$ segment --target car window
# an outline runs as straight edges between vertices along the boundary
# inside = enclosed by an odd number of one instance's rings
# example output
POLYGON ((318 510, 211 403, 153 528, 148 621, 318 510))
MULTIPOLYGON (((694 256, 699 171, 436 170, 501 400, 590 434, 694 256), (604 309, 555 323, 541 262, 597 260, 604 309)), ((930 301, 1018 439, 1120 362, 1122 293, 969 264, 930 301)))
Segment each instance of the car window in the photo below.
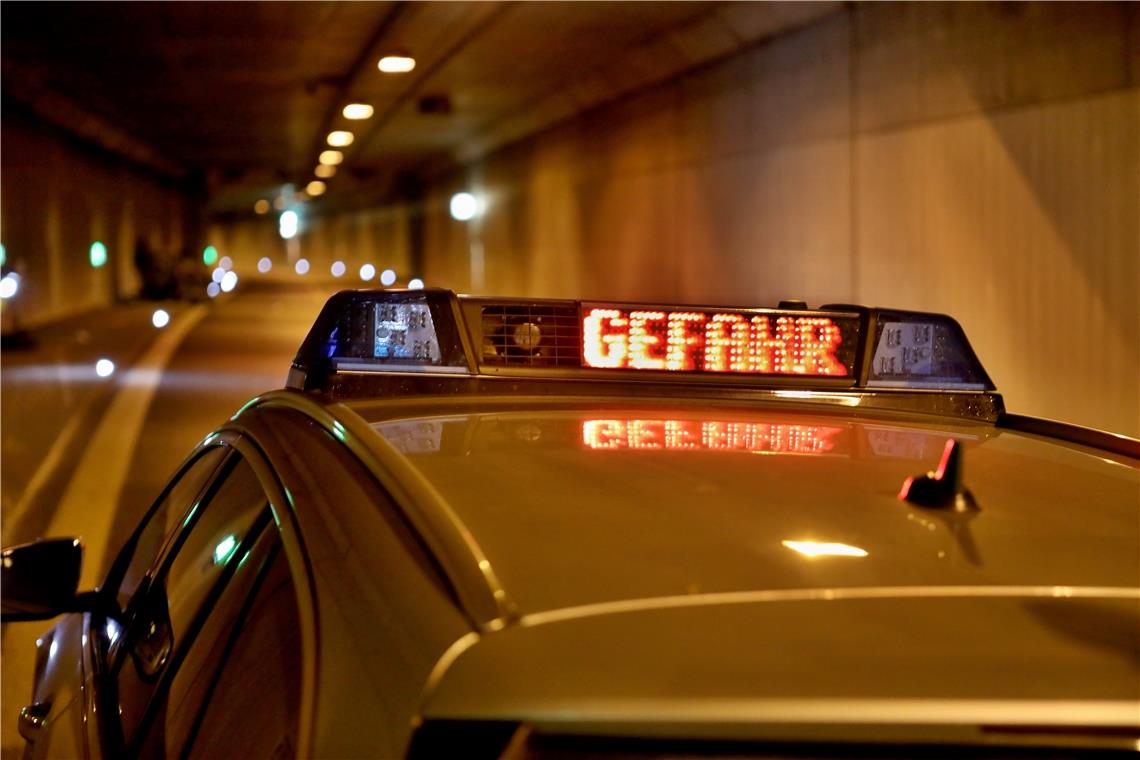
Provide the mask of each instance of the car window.
MULTIPOLYGON (((168 688, 153 701, 140 731, 140 758, 177 757, 188 747, 201 722, 204 708, 214 690, 215 677, 233 648, 234 639, 250 627, 251 600, 258 589, 264 589, 266 576, 279 571, 270 569, 280 552, 280 540, 276 530, 267 525, 247 554, 241 557, 232 577, 212 605, 208 616, 169 680, 168 688)), ((283 654, 279 662, 289 667, 300 656, 298 651, 283 654)), ((285 686, 292 691, 293 704, 298 697, 299 674, 285 686)), ((283 623, 290 628, 283 634, 296 637, 295 615, 283 623)), ((263 696, 259 691, 242 697, 259 705, 263 696)), ((288 714, 295 721, 295 710, 288 714)))
MULTIPOLYGON (((300 624, 296 592, 284 552, 278 549, 260 580, 256 592, 226 645, 216 680, 201 709, 196 726, 190 730, 192 743, 181 755, 190 758, 244 757, 248 758, 295 757, 301 692, 301 653, 300 624)), ((167 757, 181 749, 174 741, 167 746, 167 757)), ((169 738, 176 739, 183 733, 172 733, 169 738)))
POLYGON ((183 521, 210 477, 217 469, 228 449, 218 446, 206 450, 194 461, 185 468, 159 499, 117 559, 106 583, 117 588, 116 595, 119 607, 123 610, 178 525, 183 521))
POLYGON ((184 653, 240 561, 246 556, 260 529, 270 521, 267 499, 250 465, 236 455, 226 463, 225 471, 207 489, 206 493, 183 522, 187 526, 175 535, 166 553, 148 573, 150 580, 131 600, 127 612, 128 632, 115 666, 122 740, 130 742, 161 681, 172 677, 167 665, 177 669, 178 658, 184 653))

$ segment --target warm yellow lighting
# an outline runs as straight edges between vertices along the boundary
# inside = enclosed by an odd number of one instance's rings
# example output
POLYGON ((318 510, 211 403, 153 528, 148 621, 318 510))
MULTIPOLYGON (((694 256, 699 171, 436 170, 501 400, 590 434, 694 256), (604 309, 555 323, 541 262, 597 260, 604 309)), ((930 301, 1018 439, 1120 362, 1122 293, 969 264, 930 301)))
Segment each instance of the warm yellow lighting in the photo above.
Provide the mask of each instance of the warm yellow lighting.
POLYGON ((353 133, 346 131, 332 131, 327 137, 327 141, 330 146, 337 147, 345 147, 350 145, 354 142, 354 137, 353 133))
POLYGON ((415 65, 415 60, 409 56, 393 55, 389 55, 381 58, 378 63, 379 70, 386 73, 405 73, 414 69, 415 65))
POLYGON ((344 117, 350 120, 361 120, 370 118, 375 111, 371 105, 359 103, 354 103, 345 106, 342 113, 344 117))
POLYGON ((326 179, 333 177, 336 173, 337 170, 335 166, 331 165, 319 164, 314 170, 314 175, 319 178, 326 179))
POLYGON ((265 214, 269 211, 270 207, 270 202, 266 199, 260 199, 254 204, 254 209, 257 214, 265 214))
POLYGON ((274 209, 279 210, 284 210, 287 203, 287 198, 283 195, 279 195, 274 199, 273 204, 274 209))
POLYGON ((315 180, 308 183, 306 187, 306 191, 309 195, 314 197, 323 194, 326 189, 326 184, 319 180, 315 180))
POLYGON ((783 540, 782 545, 807 557, 831 556, 866 557, 869 553, 860 548, 840 543, 827 543, 811 541, 797 541, 783 540))
POLYGON ((326 150, 321 152, 318 159, 320 164, 333 166, 338 165, 343 161, 343 155, 340 151, 332 150, 326 150))

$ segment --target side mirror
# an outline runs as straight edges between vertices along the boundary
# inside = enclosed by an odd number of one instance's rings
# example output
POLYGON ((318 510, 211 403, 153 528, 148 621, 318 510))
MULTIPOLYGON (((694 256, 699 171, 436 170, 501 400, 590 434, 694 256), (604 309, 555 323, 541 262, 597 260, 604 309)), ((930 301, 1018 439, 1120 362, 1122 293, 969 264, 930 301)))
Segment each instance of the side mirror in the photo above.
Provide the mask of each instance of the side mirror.
POLYGON ((0 555, 0 618, 5 622, 44 620, 76 609, 83 547, 78 539, 64 538, 41 540, 4 549, 0 555))

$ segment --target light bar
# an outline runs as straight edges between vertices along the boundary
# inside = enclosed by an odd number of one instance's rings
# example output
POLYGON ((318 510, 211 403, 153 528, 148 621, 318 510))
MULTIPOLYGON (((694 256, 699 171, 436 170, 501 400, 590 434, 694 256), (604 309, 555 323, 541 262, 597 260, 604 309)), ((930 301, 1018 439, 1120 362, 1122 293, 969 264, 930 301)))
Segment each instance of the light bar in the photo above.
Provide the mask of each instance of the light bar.
MULTIPOLYGON (((330 375, 341 373, 420 373, 622 382, 697 383, 735 389, 769 389, 775 395, 834 401, 838 393, 844 403, 882 405, 882 393, 893 390, 992 391, 993 387, 956 322, 948 316, 840 305, 818 309, 734 309, 532 299, 500 299, 458 296, 444 289, 344 291, 329 300, 298 354, 289 381, 290 388, 328 388, 330 375)), ((961 409, 986 417, 1000 411, 1000 396, 969 400, 931 394, 919 401, 898 402, 941 412, 961 409)), ((689 438, 668 435, 665 439, 680 445, 689 438)), ((639 439, 629 433, 626 444, 639 439)))

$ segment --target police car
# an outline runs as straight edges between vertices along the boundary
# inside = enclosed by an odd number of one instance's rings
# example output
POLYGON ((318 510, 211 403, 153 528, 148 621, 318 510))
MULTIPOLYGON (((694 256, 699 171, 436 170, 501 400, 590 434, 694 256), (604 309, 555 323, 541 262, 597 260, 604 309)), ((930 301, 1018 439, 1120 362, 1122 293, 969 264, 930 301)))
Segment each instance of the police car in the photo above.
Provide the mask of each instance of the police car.
POLYGON ((62 617, 39 641, 34 696, 19 718, 30 757, 766 757, 1073 755, 1137 748, 1140 737, 1140 441, 1009 413, 955 320, 941 315, 848 306, 735 309, 463 297, 444 290, 344 292, 330 299, 297 355, 285 389, 256 397, 194 451, 121 550, 99 589, 77 593, 81 550, 78 540, 55 538, 3 553, 3 609, 8 620, 62 617))

